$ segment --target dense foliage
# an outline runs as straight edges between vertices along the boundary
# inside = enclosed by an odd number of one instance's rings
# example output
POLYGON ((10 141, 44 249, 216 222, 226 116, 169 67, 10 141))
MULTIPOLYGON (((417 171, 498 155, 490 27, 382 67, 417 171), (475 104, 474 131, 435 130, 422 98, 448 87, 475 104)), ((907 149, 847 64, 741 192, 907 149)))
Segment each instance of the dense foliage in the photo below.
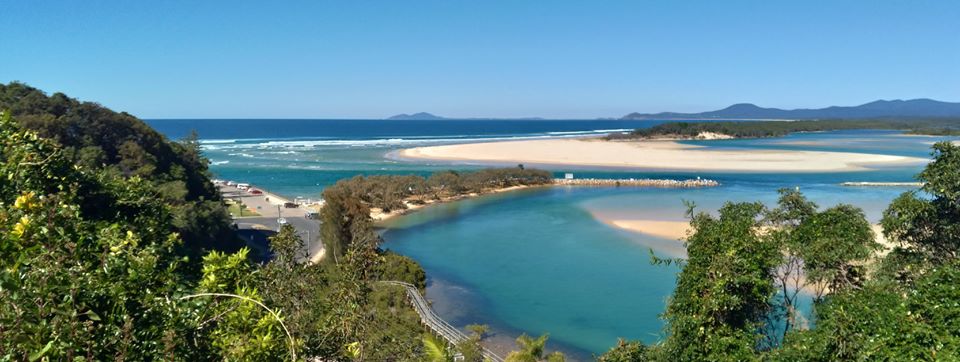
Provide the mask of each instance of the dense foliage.
POLYGON ((172 219, 166 207, 149 196, 146 183, 137 177, 127 179, 89 171, 73 163, 56 144, 33 133, 20 131, 5 114, 0 129, 0 242, 0 358, 11 360, 46 358, 58 360, 112 356, 117 358, 148 359, 181 350, 181 339, 171 340, 171 331, 180 328, 192 330, 190 317, 171 313, 178 306, 163 296, 174 296, 179 292, 178 259, 172 250, 180 240, 170 229, 172 219))
POLYGON ((826 120, 780 121, 745 121, 711 122, 672 122, 660 124, 649 128, 637 129, 629 133, 612 134, 606 137, 611 140, 622 139, 669 138, 689 139, 698 137, 703 133, 712 133, 730 136, 736 138, 756 138, 786 136, 788 133, 868 129, 898 130, 916 134, 939 135, 953 135, 960 134, 960 119, 948 118, 940 119, 913 119, 909 120, 891 119, 826 120))
POLYGON ((718 219, 706 213, 692 214, 691 226, 696 232, 690 236, 686 243, 689 256, 679 276, 676 289, 664 315, 667 321, 669 337, 661 347, 660 353, 682 360, 747 360, 758 341, 755 331, 759 329, 764 318, 770 311, 769 301, 774 291, 771 273, 779 256, 775 245, 763 239, 759 226, 759 218, 764 206, 758 203, 725 204, 718 219))
POLYGON ((687 240, 689 258, 684 262, 675 291, 664 314, 667 323, 665 340, 650 346, 624 341, 600 357, 601 361, 698 360, 840 361, 905 360, 935 361, 960 359, 960 263, 956 229, 960 212, 960 147, 946 141, 933 145, 933 160, 918 177, 924 182, 923 193, 908 192, 894 201, 884 213, 882 224, 885 236, 897 245, 883 258, 875 252, 881 249, 862 211, 849 205, 839 205, 821 211, 796 190, 782 190, 777 207, 766 211, 759 203, 726 204, 716 217, 706 214, 692 214, 691 225, 694 231, 687 240), (801 298, 813 299, 812 323, 807 323, 797 306, 801 298))
MULTIPOLYGON (((94 103, 77 101, 59 92, 49 96, 39 90, 20 83, 0 84, 0 109, 9 112, 21 127, 59 144, 61 156, 70 162, 94 170, 102 170, 127 177, 139 177, 144 184, 144 192, 160 199, 169 205, 173 218, 172 222, 188 248, 205 249, 236 250, 239 246, 230 228, 230 218, 220 201, 220 195, 210 182, 207 159, 203 158, 195 135, 179 142, 171 142, 137 118, 127 113, 118 113, 94 103)), ((200 250, 192 250, 193 255, 199 255, 200 250)))

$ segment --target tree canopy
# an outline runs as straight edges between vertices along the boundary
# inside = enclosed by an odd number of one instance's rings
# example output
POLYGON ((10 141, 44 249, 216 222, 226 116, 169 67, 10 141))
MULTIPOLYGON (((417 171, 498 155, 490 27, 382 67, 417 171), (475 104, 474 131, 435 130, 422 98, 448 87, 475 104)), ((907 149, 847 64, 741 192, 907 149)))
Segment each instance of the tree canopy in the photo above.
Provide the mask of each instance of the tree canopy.
POLYGON ((173 224, 194 256, 201 255, 200 250, 237 250, 241 244, 235 239, 230 228, 230 217, 221 203, 219 193, 210 181, 207 161, 202 155, 196 134, 179 142, 172 142, 142 121, 127 113, 118 113, 93 102, 80 102, 61 93, 50 95, 21 83, 0 84, 0 109, 9 113, 22 129, 33 131, 38 136, 58 143, 61 157, 72 163, 96 170, 100 169, 126 177, 138 177, 145 182, 144 192, 160 199, 172 207, 173 224))

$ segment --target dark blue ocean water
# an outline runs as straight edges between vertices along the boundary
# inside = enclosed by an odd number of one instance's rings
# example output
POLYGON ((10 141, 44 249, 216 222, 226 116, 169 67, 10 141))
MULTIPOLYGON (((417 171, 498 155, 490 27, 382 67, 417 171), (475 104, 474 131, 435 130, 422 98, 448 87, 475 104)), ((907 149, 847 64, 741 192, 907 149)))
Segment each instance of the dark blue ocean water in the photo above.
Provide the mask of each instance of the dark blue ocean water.
POLYGON ((146 120, 152 127, 172 138, 180 138, 187 135, 192 130, 196 130, 201 138, 222 140, 239 139, 323 139, 356 140, 402 138, 408 139, 496 137, 544 135, 559 135, 604 130, 628 130, 663 123, 659 121, 590 120, 340 120, 318 119, 174 119, 170 120, 146 120))
MULTIPOLYGON (((702 211, 716 210, 726 201, 760 201, 773 205, 779 188, 798 188, 823 207, 845 202, 863 208, 868 218, 875 223, 890 200, 911 188, 895 187, 840 187, 844 181, 912 181, 922 164, 853 172, 803 173, 674 172, 545 166, 556 174, 572 171, 580 177, 630 178, 676 178, 705 177, 721 181, 721 187, 702 189, 592 188, 555 188, 497 195, 436 206, 390 222, 384 232, 385 247, 415 258, 427 271, 430 282, 427 292, 439 314, 459 327, 478 322, 491 325, 496 339, 506 344, 519 333, 551 333, 551 344, 580 360, 610 348, 619 336, 654 342, 660 337, 662 322, 658 318, 675 283, 675 269, 650 265, 649 252, 668 257, 677 241, 618 230, 604 223, 609 220, 683 220, 684 200, 695 202, 702 211)), ((499 121, 465 120, 447 121, 313 120, 156 120, 147 122, 172 138, 180 138, 195 128, 199 133, 213 173, 222 178, 251 183, 288 196, 318 197, 323 187, 356 174, 425 174, 442 169, 474 169, 482 166, 461 163, 397 161, 387 155, 405 147, 478 141, 584 136, 651 126, 655 121, 499 121)), ((782 138, 685 142, 711 148, 734 149, 781 149, 853 152, 928 157, 930 145, 946 137, 905 136, 895 132, 870 130, 795 134, 782 138)))

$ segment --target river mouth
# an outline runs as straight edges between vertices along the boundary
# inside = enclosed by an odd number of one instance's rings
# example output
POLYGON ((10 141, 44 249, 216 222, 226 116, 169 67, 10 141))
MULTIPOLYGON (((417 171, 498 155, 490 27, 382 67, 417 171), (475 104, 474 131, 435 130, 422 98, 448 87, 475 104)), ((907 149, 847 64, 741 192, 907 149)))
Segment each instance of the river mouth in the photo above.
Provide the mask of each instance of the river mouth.
POLYGON ((578 204, 586 198, 604 194, 636 191, 611 188, 550 188, 514 192, 435 206, 400 218, 383 232, 386 248, 411 257, 420 262, 432 280, 426 295, 434 301, 438 314, 457 327, 475 323, 490 325, 496 333, 494 344, 512 347, 512 340, 521 333, 535 335, 550 333, 550 345, 574 356, 587 357, 608 349, 620 337, 655 342, 663 323, 658 318, 675 283, 676 268, 650 264, 650 249, 636 240, 644 237, 611 228, 594 218, 578 204))
MULTIPOLYGON (((535 335, 550 333, 548 345, 569 354, 572 360, 588 360, 614 346, 619 337, 653 343, 662 338, 664 322, 659 318, 675 285, 678 268, 674 265, 653 265, 651 256, 662 258, 682 257, 682 241, 673 238, 623 230, 609 224, 604 218, 669 220, 676 223, 684 220, 685 200, 695 203, 700 211, 713 212, 728 201, 760 201, 770 206, 776 203, 778 188, 790 187, 793 180, 776 182, 764 175, 749 175, 738 178, 726 177, 723 185, 716 188, 690 189, 619 188, 613 187, 581 188, 538 188, 485 196, 432 206, 392 220, 383 226, 384 247, 415 259, 424 267, 430 280, 427 293, 439 315, 461 329, 470 324, 489 324, 494 333, 489 346, 499 352, 513 348, 512 340, 521 333, 535 335)), ((903 192, 904 188, 849 188, 836 183, 837 174, 805 175, 801 189, 812 200, 826 208, 842 202, 864 207, 871 222, 876 222, 888 202, 903 192)))

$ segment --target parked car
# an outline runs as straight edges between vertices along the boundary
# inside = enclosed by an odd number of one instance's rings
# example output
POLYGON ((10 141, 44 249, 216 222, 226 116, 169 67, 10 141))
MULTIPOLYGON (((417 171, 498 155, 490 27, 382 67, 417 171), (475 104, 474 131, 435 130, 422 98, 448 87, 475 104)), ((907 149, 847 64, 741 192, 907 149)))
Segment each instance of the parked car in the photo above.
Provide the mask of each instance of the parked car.
POLYGON ((225 185, 226 184, 228 186, 234 186, 237 184, 233 181, 226 181, 225 185))
POLYGON ((291 202, 286 202, 283 204, 284 208, 298 208, 299 205, 295 203, 291 202))
POLYGON ((248 194, 249 193, 253 195, 261 195, 264 193, 260 190, 251 188, 251 189, 248 190, 248 194))

